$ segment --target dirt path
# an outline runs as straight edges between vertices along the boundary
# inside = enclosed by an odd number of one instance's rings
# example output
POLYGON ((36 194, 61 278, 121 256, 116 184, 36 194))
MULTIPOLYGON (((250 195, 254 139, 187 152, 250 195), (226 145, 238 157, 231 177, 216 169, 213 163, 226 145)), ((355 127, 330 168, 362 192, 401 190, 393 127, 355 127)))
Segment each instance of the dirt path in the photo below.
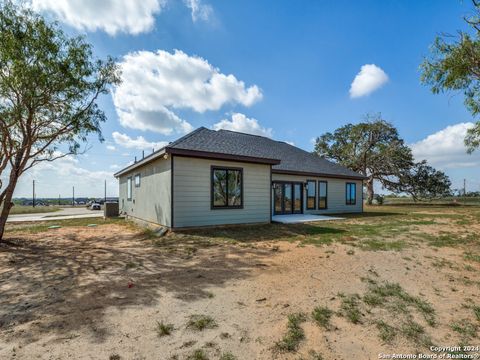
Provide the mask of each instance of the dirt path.
POLYGON ((436 315, 435 327, 424 326, 433 343, 440 345, 460 344, 461 338, 450 329, 453 321, 472 317, 472 310, 463 305, 470 299, 479 300, 479 263, 467 270, 459 263, 463 255, 462 251, 450 248, 415 247, 400 251, 364 251, 336 243, 323 247, 301 246, 296 243, 267 241, 233 245, 221 242, 197 242, 180 246, 167 240, 155 246, 136 231, 119 225, 110 225, 94 228, 66 228, 9 239, 12 244, 0 249, 0 359, 115 359, 117 354, 122 359, 185 359, 197 349, 202 349, 210 359, 217 359, 229 351, 239 359, 309 359, 311 349, 318 352, 326 359, 376 359, 380 352, 409 352, 419 349, 418 345, 400 335, 388 345, 379 338, 375 320, 382 316, 382 310, 361 307, 361 322, 355 325, 344 316, 332 315, 330 329, 326 330, 310 319, 301 324, 306 336, 295 353, 277 351, 275 345, 285 334, 288 314, 300 312, 310 314, 316 306, 326 306, 338 313, 342 305, 343 294, 364 294, 368 287, 368 279, 398 283, 408 293, 432 304, 436 315), (198 331, 186 326, 190 315, 207 315, 214 319, 216 327, 198 331), (157 322, 174 325, 171 335, 160 337, 156 330, 157 322))

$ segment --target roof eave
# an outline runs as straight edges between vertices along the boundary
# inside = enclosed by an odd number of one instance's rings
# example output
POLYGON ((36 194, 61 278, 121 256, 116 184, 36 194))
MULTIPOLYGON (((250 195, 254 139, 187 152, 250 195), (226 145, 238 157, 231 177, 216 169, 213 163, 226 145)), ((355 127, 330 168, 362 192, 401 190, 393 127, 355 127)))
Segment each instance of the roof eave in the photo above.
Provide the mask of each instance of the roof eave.
POLYGON ((280 164, 281 160, 279 159, 256 157, 222 153, 201 151, 168 147, 166 147, 165 151, 173 155, 180 156, 200 158, 209 159, 216 159, 240 162, 254 163, 270 165, 276 165, 280 164))
POLYGON ((165 154, 198 158, 212 159, 216 159, 240 162, 254 163, 270 165, 278 165, 281 161, 278 159, 274 159, 257 157, 243 156, 230 154, 210 152, 182 149, 167 146, 155 153, 125 168, 113 175, 117 178, 160 157, 165 154))
POLYGON ((320 177, 334 178, 343 179, 364 180, 368 179, 364 176, 359 174, 358 176, 354 175, 331 174, 325 173, 307 172, 291 170, 273 169, 272 168, 272 173, 282 174, 295 175, 309 176, 320 177))
POLYGON ((114 174, 114 177, 117 178, 124 174, 133 170, 150 162, 162 156, 166 153, 165 148, 162 148, 156 152, 149 155, 139 161, 135 162, 135 163, 128 166, 114 174))

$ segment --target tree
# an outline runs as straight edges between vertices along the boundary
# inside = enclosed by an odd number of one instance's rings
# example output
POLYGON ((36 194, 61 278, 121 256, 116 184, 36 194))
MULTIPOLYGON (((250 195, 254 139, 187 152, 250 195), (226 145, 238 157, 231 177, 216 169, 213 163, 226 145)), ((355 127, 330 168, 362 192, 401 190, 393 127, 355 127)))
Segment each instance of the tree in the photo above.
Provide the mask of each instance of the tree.
POLYGON ((366 115, 366 121, 356 124, 349 124, 337 129, 332 133, 326 133, 316 139, 315 150, 316 154, 343 165, 367 177, 366 183, 367 197, 367 203, 371 204, 374 197, 374 180, 379 181, 385 189, 395 192, 400 191, 402 185, 395 179, 404 178, 415 163, 410 149, 399 136, 397 129, 392 125, 381 118, 380 114, 366 115))
MULTIPOLYGON (((449 91, 462 91, 465 98, 465 105, 474 117, 480 114, 480 1, 472 0, 476 14, 471 17, 466 17, 465 20, 472 30, 473 34, 460 31, 458 37, 448 36, 438 36, 432 45, 430 57, 425 58, 421 66, 422 73, 421 78, 422 83, 430 86, 433 93, 436 94, 449 91)), ((465 140, 465 144, 469 153, 480 147, 480 121, 477 121, 474 127, 468 130, 465 140)))
POLYGON ((433 200, 432 199, 448 196, 452 194, 450 180, 444 172, 437 170, 427 164, 425 160, 415 164, 405 176, 398 181, 403 187, 402 191, 411 195, 415 202, 421 199, 433 200))
POLYGON ((380 114, 366 115, 366 121, 356 124, 348 124, 336 130, 332 133, 327 133, 317 138, 314 151, 318 155, 343 165, 367 177, 366 183, 367 197, 367 203, 371 204, 374 197, 374 181, 379 181, 384 188, 395 193, 408 193, 416 200, 420 198, 431 198, 446 195, 450 188, 450 181, 444 173, 427 165, 425 160, 415 164, 411 150, 400 137, 396 128, 391 124, 382 119, 380 114))
POLYGON ((107 93, 109 85, 119 83, 119 70, 113 59, 109 58, 104 61, 93 58, 91 45, 87 43, 83 37, 67 37, 56 23, 49 23, 39 15, 25 8, 7 2, 0 6, 0 177, 4 179, 5 184, 0 181, 0 242, 3 236, 6 220, 12 205, 12 197, 19 178, 29 169, 42 162, 50 162, 62 157, 79 153, 81 142, 86 142, 88 135, 97 134, 102 142, 100 125, 106 118, 104 112, 99 108, 97 101, 100 95, 107 93))

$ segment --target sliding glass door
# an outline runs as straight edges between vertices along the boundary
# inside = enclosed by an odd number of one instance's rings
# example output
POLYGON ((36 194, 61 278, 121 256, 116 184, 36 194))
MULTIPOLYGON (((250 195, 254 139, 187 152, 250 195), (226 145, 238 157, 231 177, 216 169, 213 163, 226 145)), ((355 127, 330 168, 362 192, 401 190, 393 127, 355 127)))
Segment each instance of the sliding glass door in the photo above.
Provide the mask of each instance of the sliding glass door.
POLYGON ((303 212, 303 202, 302 183, 284 182, 274 182, 273 186, 274 192, 274 214, 297 214, 303 212))

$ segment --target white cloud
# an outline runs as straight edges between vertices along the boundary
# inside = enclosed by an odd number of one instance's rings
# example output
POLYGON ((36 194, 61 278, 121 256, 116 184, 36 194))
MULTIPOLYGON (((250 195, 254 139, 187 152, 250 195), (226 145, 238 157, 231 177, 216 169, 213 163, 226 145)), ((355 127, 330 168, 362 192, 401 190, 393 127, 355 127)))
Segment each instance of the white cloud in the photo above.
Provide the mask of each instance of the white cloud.
POLYGON ((150 31, 153 27, 155 22, 155 15, 161 11, 165 4, 165 0, 143 0, 141 1, 129 0, 31 0, 32 7, 35 11, 51 13, 61 21, 79 30, 84 30, 91 31, 102 30, 113 36, 120 32, 133 34, 137 34, 150 31))
POLYGON ((213 130, 218 130, 222 129, 229 130, 251 134, 264 136, 272 138, 273 133, 272 128, 267 128, 261 127, 257 120, 253 118, 247 118, 244 114, 238 113, 233 113, 231 119, 231 120, 224 119, 217 123, 213 125, 213 130))
POLYGON ((184 0, 185 5, 189 8, 190 8, 191 12, 192 20, 195 22, 199 20, 208 21, 211 16, 213 12, 213 8, 209 5, 207 4, 203 4, 201 0, 184 0))
POLYGON ((360 72, 356 76, 353 81, 349 90, 351 98, 355 98, 364 96, 368 95, 382 86, 388 81, 388 77, 386 73, 379 67, 374 64, 366 64, 361 67, 360 72))
POLYGON ((106 148, 111 151, 115 151, 116 149, 116 147, 112 145, 107 145, 106 148))
POLYGON ((471 167, 475 167, 480 166, 480 155, 476 152, 470 155, 466 153, 466 149, 464 143, 464 139, 468 129, 474 126, 470 121, 449 126, 437 132, 426 137, 426 138, 411 145, 412 151, 417 161, 425 159, 433 166, 443 169, 447 169, 471 167))
POLYGON ((295 146, 295 143, 292 141, 286 141, 284 142, 290 145, 295 146))
POLYGON ((166 146, 169 142, 151 142, 147 141, 144 137, 140 136, 134 139, 125 134, 122 134, 118 132, 112 132, 112 136, 116 144, 126 148, 132 148, 142 150, 149 149, 149 150, 153 148, 157 150, 166 146))
POLYGON ((32 180, 35 180, 36 192, 37 197, 59 197, 57 196, 67 197, 72 195, 72 187, 75 186, 75 193, 76 197, 91 196, 103 196, 104 192, 104 181, 107 180, 107 196, 118 196, 118 182, 113 176, 113 172, 102 170, 90 170, 81 166, 79 159, 73 156, 66 156, 66 157, 58 159, 53 162, 42 162, 32 168, 22 175, 15 190, 15 197, 31 197, 32 180))
POLYGON ((121 168, 121 166, 117 164, 113 164, 108 167, 113 170, 117 170, 121 168))
POLYGON ((217 110, 227 104, 240 104, 246 106, 250 106, 262 98, 262 94, 256 84, 247 88, 244 83, 231 74, 227 75, 223 74, 204 59, 196 56, 190 56, 176 49, 174 53, 161 50, 156 52, 142 51, 127 54, 120 64, 122 72, 122 83, 113 90, 113 99, 121 125, 125 127, 142 130, 150 130, 166 135, 174 133, 185 133, 194 129, 187 121, 180 118, 174 111, 182 109, 186 109, 201 113, 210 110, 217 110))

